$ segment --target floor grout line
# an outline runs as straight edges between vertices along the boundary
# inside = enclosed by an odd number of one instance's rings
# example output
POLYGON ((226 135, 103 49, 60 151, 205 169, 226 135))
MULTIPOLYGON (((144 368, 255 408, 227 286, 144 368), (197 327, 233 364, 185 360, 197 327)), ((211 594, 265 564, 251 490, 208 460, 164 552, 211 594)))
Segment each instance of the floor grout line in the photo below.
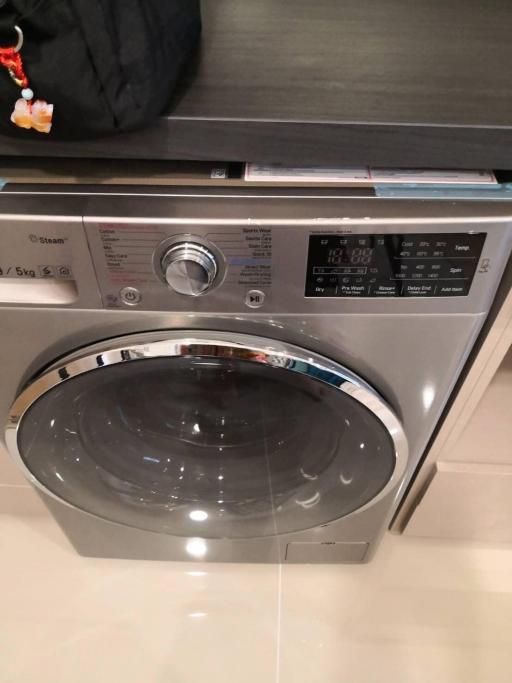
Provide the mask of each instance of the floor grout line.
POLYGON ((280 561, 278 571, 278 592, 277 615, 277 627, 276 650, 276 683, 280 683, 281 677, 281 640, 282 618, 282 603, 283 601, 282 590, 283 565, 280 561))

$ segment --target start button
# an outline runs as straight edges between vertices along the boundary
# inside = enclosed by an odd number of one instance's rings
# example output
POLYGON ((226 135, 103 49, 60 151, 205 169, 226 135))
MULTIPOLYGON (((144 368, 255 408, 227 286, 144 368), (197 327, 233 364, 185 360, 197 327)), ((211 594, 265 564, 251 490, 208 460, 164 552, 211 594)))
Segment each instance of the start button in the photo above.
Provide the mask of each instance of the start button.
POLYGON ((249 307, 254 309, 259 308, 262 306, 265 300, 265 293, 259 290, 251 290, 246 293, 245 299, 245 304, 249 307))

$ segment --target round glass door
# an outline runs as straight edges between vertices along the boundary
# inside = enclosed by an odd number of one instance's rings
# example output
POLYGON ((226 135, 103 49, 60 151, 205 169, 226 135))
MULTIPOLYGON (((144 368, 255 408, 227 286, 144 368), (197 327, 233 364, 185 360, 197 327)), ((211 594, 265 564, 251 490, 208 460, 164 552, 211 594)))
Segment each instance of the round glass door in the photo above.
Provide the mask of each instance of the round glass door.
POLYGON ((104 519, 155 532, 210 538, 251 538, 296 532, 332 522, 370 503, 394 485, 404 470, 407 447, 399 421, 373 390, 347 370, 329 360, 296 347, 260 338, 217 334, 200 335, 196 332, 186 335, 142 336, 114 341, 63 361, 29 385, 14 404, 7 433, 8 445, 37 484, 53 496, 104 519))

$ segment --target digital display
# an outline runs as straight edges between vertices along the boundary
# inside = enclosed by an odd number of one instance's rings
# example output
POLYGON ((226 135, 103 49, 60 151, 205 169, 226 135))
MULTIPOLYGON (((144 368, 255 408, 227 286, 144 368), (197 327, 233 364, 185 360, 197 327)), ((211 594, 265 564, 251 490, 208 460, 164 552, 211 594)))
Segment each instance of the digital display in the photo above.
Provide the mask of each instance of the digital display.
POLYGON ((344 297, 361 298, 418 297, 422 298, 468 296, 486 238, 486 233, 425 233, 419 234, 353 235, 310 235, 307 277, 305 297, 344 297))
POLYGON ((343 247, 336 247, 329 249, 326 264, 336 266, 345 264, 358 265, 369 265, 373 259, 374 249, 370 247, 355 247, 351 248, 343 247))

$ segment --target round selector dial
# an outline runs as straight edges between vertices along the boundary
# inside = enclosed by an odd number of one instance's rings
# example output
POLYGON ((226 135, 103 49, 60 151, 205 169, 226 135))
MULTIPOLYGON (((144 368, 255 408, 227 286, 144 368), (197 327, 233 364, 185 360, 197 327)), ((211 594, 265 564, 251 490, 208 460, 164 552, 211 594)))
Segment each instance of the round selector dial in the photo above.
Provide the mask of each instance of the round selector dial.
POLYGON ((161 264, 165 280, 172 289, 180 294, 188 296, 198 296, 208 291, 213 285, 218 272, 218 267, 215 255, 207 248, 197 243, 188 241, 176 244, 167 250, 162 258, 161 264))

